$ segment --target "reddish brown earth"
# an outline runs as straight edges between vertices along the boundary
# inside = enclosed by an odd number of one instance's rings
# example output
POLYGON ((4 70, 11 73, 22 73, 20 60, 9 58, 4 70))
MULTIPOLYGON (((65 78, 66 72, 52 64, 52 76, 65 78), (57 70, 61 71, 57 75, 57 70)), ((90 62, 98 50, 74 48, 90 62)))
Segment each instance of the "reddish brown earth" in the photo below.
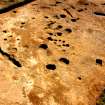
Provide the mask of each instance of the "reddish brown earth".
POLYGON ((105 4, 104 6, 105 0, 59 0, 59 2, 54 0, 35 0, 28 4, 5 13, 0 14, 0 105, 96 105, 96 101, 105 87, 105 4))

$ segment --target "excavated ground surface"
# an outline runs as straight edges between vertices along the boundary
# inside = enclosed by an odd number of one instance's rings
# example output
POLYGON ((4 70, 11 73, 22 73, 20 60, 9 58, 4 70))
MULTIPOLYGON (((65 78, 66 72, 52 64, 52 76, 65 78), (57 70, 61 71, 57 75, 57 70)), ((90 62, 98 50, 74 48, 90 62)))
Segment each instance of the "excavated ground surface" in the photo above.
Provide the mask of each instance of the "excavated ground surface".
POLYGON ((34 0, 33 2, 3 14, 0 14, 0 105, 96 105, 96 101, 105 87, 105 4, 105 0, 87 0, 89 1, 81 0, 61 0, 57 1, 53 0, 34 0))

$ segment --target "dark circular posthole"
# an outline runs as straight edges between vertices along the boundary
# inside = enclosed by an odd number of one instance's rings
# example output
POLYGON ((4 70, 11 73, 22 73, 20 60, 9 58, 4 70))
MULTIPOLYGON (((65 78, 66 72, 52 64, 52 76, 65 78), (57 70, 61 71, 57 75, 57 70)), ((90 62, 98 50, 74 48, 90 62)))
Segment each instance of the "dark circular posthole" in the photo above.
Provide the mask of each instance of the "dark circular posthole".
POLYGON ((72 31, 70 28, 66 28, 65 31, 69 33, 73 32, 72 31))
POLYGON ((38 47, 45 49, 49 48, 48 47, 47 44, 42 44, 38 47))
POLYGON ((102 65, 102 60, 100 59, 96 59, 96 64, 103 66, 102 65))
POLYGON ((55 70, 56 69, 56 65, 54 64, 48 64, 47 63, 46 68, 50 70, 55 70))
POLYGON ((78 76, 78 80, 81 80, 83 78, 79 77, 78 76))
POLYGON ((66 58, 60 58, 59 61, 64 62, 62 63, 69 64, 70 63, 68 59, 66 58))
POLYGON ((60 14, 61 19, 62 18, 66 18, 66 15, 64 14, 60 14))

